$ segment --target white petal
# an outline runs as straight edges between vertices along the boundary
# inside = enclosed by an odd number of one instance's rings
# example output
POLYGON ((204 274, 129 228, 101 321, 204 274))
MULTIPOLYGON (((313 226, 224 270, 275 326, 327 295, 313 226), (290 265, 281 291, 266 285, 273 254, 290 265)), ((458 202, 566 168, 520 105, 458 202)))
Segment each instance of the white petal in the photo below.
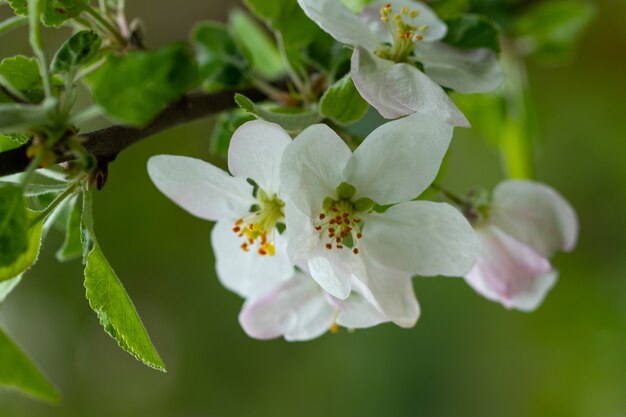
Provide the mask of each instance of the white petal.
POLYGON ((352 252, 345 250, 341 251, 337 250, 328 250, 320 244, 308 254, 308 268, 313 279, 327 292, 334 297, 343 300, 349 296, 351 291, 351 282, 354 268, 352 256, 352 252))
POLYGON ((259 120, 255 120, 246 123, 235 131, 231 140, 228 153, 229 170, 235 177, 251 178, 266 192, 272 194, 278 193, 280 182, 280 165, 284 151, 291 142, 291 138, 279 125, 259 120))
POLYGON ((380 45, 378 40, 366 23, 337 0, 298 0, 299 4, 307 16, 338 41, 345 44, 352 45, 359 45, 373 50, 380 45))
POLYGON ((575 211, 568 201, 554 189, 546 185, 531 181, 521 180, 509 180, 499 184, 494 191, 492 208, 489 221, 519 241, 532 248, 544 257, 549 258, 558 250, 571 251, 575 247, 578 237, 579 226, 575 211))
POLYGON ((180 156, 159 155, 151 158, 148 163, 148 172, 152 180, 158 189, 175 203, 193 215, 208 220, 235 219, 248 211, 255 201, 252 195, 253 188, 245 179, 232 177, 222 170, 206 162, 192 158, 180 156))
POLYGON ((319 233, 311 222, 310 218, 299 211, 291 201, 287 199, 285 206, 285 217, 286 231, 288 239, 287 251, 292 264, 297 264, 308 269, 307 259, 310 253, 319 243, 319 233))
POLYGON ((456 48, 440 42, 429 44, 420 44, 415 48, 416 57, 424 66, 425 74, 434 81, 440 85, 451 88, 460 93, 479 93, 491 91, 497 88, 503 82, 503 72, 496 53, 490 49, 484 48, 471 49, 467 50, 456 48))
POLYGON ((308 216, 317 216, 321 211, 324 198, 336 196, 336 188, 343 182, 343 171, 347 162, 351 155, 350 149, 332 129, 321 123, 307 128, 288 146, 284 154, 281 169, 281 182, 284 192, 301 211, 308 216))
POLYGON ((346 181, 354 186, 357 191, 355 198, 367 197, 381 204, 391 204, 410 200, 421 194, 432 182, 436 176, 453 134, 453 127, 439 119, 426 115, 417 113, 410 116, 384 124, 369 135, 353 154, 346 167, 346 181))
POLYGON ((254 251, 246 252, 239 247, 242 241, 232 230, 234 224, 227 221, 220 221, 213 228, 211 238, 216 261, 215 265, 218 277, 223 285, 230 290, 245 298, 259 295, 265 293, 279 284, 289 279, 294 274, 294 269, 287 255, 286 246, 286 239, 277 233, 275 242, 276 252, 275 256, 262 256, 254 251))
POLYGON ((480 244, 471 226, 460 212, 448 204, 423 201, 416 201, 395 205, 382 214, 370 214, 365 217, 362 242, 369 255, 385 265, 414 274, 425 276, 462 276, 468 273, 474 265, 480 252, 480 244))
MULTIPOLYGON (((344 300, 333 299, 333 303, 337 305, 339 309, 339 313, 336 320, 338 325, 351 329, 372 327, 385 322, 389 322, 389 319, 371 299, 363 295, 365 291, 356 291, 356 288, 353 289, 348 299, 344 300)), ((359 281, 355 279, 353 282, 353 287, 361 287, 364 285, 359 281)))
POLYGON ((364 249, 359 256, 362 257, 365 267, 365 273, 356 275, 355 278, 359 280, 363 285, 361 291, 366 298, 376 305, 388 318, 399 326, 408 328, 414 326, 418 319, 420 314, 420 309, 412 285, 411 275, 386 266, 372 258, 368 252, 364 249))
MULTIPOLYGON (((412 20, 405 18, 405 23, 409 23, 417 28, 428 25, 428 29, 423 34, 423 42, 430 42, 439 40, 445 37, 447 30, 447 26, 436 14, 431 8, 422 2, 407 0, 381 0, 370 5, 364 9, 361 16, 368 24, 371 30, 378 34, 380 39, 381 34, 385 33, 391 34, 381 19, 380 10, 387 4, 391 5, 394 13, 400 13, 403 7, 407 7, 412 11, 414 10, 419 12, 419 16, 412 20)), ((385 39, 390 42, 392 38, 385 39)))
POLYGON ((476 265, 465 278, 469 285, 488 299, 499 302, 506 307, 529 311, 536 309, 556 281, 556 276, 550 264, 546 259, 530 248, 514 239, 495 226, 487 226, 478 229, 477 233, 482 245, 481 254, 476 265))
POLYGON ((441 87, 436 84, 414 66, 405 63, 397 64, 380 58, 361 48, 355 48, 352 58, 352 76, 356 87, 364 99, 379 111, 382 116, 388 119, 394 119, 418 112, 436 117, 449 123, 453 126, 470 127, 469 123, 463 114, 456 106, 441 87))
POLYGON ((239 317, 240 323, 247 334, 258 339, 270 339, 284 335, 287 340, 296 341, 310 340, 324 334, 332 325, 336 309, 326 299, 322 291, 311 278, 301 273, 296 273, 293 278, 262 297, 250 301, 245 304, 239 317))

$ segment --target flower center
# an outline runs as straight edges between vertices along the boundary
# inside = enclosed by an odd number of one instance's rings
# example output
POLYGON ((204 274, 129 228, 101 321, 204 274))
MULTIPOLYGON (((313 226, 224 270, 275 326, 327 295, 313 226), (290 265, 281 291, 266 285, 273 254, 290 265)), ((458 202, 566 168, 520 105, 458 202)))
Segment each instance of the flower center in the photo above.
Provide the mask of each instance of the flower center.
POLYGON ((363 236, 362 232, 363 226, 359 213, 365 213, 373 208, 374 204, 372 200, 366 198, 362 198, 353 203, 352 199, 356 190, 350 184, 342 183, 337 189, 338 200, 329 197, 324 201, 322 211, 315 220, 315 228, 319 233, 321 241, 328 250, 349 248, 355 255, 359 254, 358 242, 363 236))
POLYGON ((252 206, 250 214, 236 221, 232 231, 245 241, 239 246, 244 251, 248 252, 255 249, 260 256, 275 256, 275 238, 278 223, 284 219, 284 202, 279 199, 276 195, 269 195, 259 188, 258 192, 257 205, 252 206))
POLYGON ((418 10, 411 10, 406 6, 403 7, 400 13, 394 13, 391 4, 386 4, 380 11, 381 19, 385 24, 392 36, 393 42, 391 45, 383 45, 375 52, 379 57, 399 63, 406 62, 408 58, 413 52, 415 44, 423 40, 423 35, 428 29, 428 25, 422 25, 417 27, 412 24, 420 13, 418 10))

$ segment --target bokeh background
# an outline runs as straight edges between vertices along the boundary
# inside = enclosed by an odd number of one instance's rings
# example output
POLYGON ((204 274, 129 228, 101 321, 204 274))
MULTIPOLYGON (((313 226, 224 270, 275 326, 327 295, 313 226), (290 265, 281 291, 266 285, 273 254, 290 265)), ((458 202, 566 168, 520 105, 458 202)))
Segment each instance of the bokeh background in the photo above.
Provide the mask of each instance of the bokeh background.
MULTIPOLYGON (((152 154, 171 153, 210 159, 208 139, 212 121, 204 120, 145 141, 124 152, 112 166, 108 186, 96 196, 96 228, 100 243, 130 293, 170 373, 164 374, 148 369, 125 353, 104 333, 84 297, 80 261, 62 266, 53 259, 62 237, 57 233, 49 236, 39 262, 0 309, 0 322, 64 393, 63 403, 53 407, 10 392, 0 392, 1 417, 134 417, 361 416, 486 417, 626 417, 626 1, 598 0, 599 15, 580 45, 576 60, 564 68, 529 67, 541 139, 536 149, 538 177, 561 191, 576 206, 583 226, 579 244, 573 255, 558 255, 554 262, 562 277, 541 308, 533 314, 511 312, 478 296, 460 279, 415 279, 415 286, 423 313, 417 327, 407 331, 388 324, 370 330, 328 335, 309 343, 263 342, 248 338, 236 323, 241 300, 221 287, 215 277, 209 239, 211 224, 189 216, 157 192, 146 174, 145 163, 152 154)), ((130 17, 141 16, 148 30, 148 43, 153 46, 185 37, 192 24, 201 19, 224 19, 235 1, 128 1, 130 17)), ((497 152, 471 131, 458 131, 452 147, 446 183, 460 193, 477 185, 492 187, 502 178, 497 152)), ((28 51, 25 29, 2 38, 0 56, 28 51)), ((57 33, 49 33, 47 40, 53 47, 62 40, 57 33)))

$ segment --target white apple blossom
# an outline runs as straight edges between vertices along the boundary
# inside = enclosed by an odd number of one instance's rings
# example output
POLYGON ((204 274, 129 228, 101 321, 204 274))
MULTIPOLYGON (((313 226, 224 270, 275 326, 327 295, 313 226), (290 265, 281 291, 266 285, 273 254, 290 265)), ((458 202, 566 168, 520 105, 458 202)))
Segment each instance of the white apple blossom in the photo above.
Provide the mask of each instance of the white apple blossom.
POLYGON ((368 289, 355 280, 354 284, 356 288, 347 300, 340 300, 331 296, 320 287, 306 272, 296 271, 293 277, 262 296, 247 300, 239 316, 240 325, 249 336, 259 339, 272 339, 282 336, 289 341, 302 341, 314 339, 329 331, 336 332, 339 326, 351 329, 372 327, 389 320, 379 308, 370 302, 367 296, 368 289))
POLYGON ((264 293, 292 277, 294 269, 286 254, 286 238, 277 231, 277 225, 284 222, 285 204, 280 193, 279 167, 285 149, 291 142, 290 136, 278 125, 262 121, 251 121, 241 126, 233 135, 228 152, 228 166, 232 175, 204 161, 182 156, 161 155, 150 158, 148 165, 149 175, 159 190, 181 207, 199 218, 217 222, 212 231, 212 244, 216 259, 216 270, 219 278, 224 286, 245 298, 264 293), (249 182, 250 178, 256 184, 256 188, 249 182))
POLYGON ((487 48, 463 49, 456 48, 442 42, 447 32, 447 27, 428 6, 421 2, 409 0, 396 0, 377 2, 365 8, 360 15, 356 15, 337 0, 297 0, 307 16, 338 41, 355 47, 352 57, 352 76, 356 87, 362 96, 386 118, 393 119, 418 112, 437 116, 456 126, 469 127, 469 122, 440 86, 448 87, 462 93, 475 93, 493 90, 501 83, 503 77, 496 53, 487 48), (424 71, 419 70, 416 64, 420 64, 424 71))
POLYGON ((575 247, 579 228, 576 213, 570 204, 557 192, 552 188, 536 182, 521 180, 507 180, 498 185, 494 191, 492 203, 487 207, 485 218, 476 225, 476 230, 482 245, 482 252, 475 267, 464 279, 479 293, 489 299, 501 303, 507 308, 531 311, 536 309, 556 282, 558 274, 549 261, 557 250, 570 251, 575 247))
POLYGON ((294 263, 305 262, 312 276, 329 294, 339 299, 348 299, 355 278, 370 291, 371 299, 389 319, 402 326, 411 326, 416 322, 419 309, 409 284, 411 275, 433 276, 438 275, 461 276, 471 271, 479 252, 479 243, 469 223, 458 211, 447 204, 412 200, 423 192, 435 178, 452 136, 453 127, 436 117, 416 113, 411 116, 388 123, 373 131, 353 153, 334 131, 325 125, 314 125, 304 130, 285 151, 281 169, 282 186, 291 204, 287 206, 286 215, 289 255, 294 263), (380 213, 373 210, 375 204, 393 206, 380 213))

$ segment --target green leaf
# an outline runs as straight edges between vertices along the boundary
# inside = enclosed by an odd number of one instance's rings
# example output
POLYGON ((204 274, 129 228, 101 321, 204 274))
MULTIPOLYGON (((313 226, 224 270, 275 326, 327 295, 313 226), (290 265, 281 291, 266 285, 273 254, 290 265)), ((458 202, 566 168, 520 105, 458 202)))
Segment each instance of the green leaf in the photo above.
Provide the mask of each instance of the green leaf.
MULTIPOLYGON (((26 235, 27 241, 27 249, 11 264, 4 267, 0 267, 0 282, 10 279, 22 274, 32 267, 37 260, 41 244, 43 229, 43 221, 40 221, 30 227, 26 235)), ((28 210, 28 216, 27 221, 31 222, 37 217, 38 213, 33 211, 28 210)))
POLYGON ((237 129, 246 122, 256 119, 254 118, 256 117, 243 110, 239 109, 234 109, 234 110, 221 113, 212 132, 210 139, 210 150, 213 155, 227 156, 231 139, 236 129, 237 129))
POLYGON ((274 30, 280 34, 285 45, 286 49, 296 49, 305 47, 311 43, 316 35, 320 30, 315 23, 310 20, 304 13, 298 4, 296 0, 244 0, 244 2, 256 16, 266 21, 274 30))
POLYGON ((0 303, 4 302, 6 298, 20 282, 23 275, 19 275, 11 279, 0 282, 0 303))
POLYGON ((79 258, 82 254, 81 230, 82 208, 82 199, 78 196, 72 199, 68 204, 69 210, 69 215, 66 220, 65 239, 63 244, 56 254, 56 258, 61 262, 65 262, 79 258))
POLYGON ((28 142, 30 136, 23 134, 0 134, 0 152, 4 152, 9 150, 14 149, 28 142))
POLYGON ((200 76, 205 90, 211 92, 237 87, 243 84, 245 78, 244 73, 248 66, 247 61, 231 37, 224 25, 216 22, 205 22, 195 26, 191 34, 191 38, 196 54, 200 69, 200 76))
POLYGON ((263 28, 252 18, 246 13, 240 10, 236 10, 229 15, 229 26, 233 37, 237 43, 245 52, 250 62, 252 71, 258 74, 264 79, 275 80, 285 75, 285 69, 279 52, 276 45, 263 28))
POLYGON ((179 98, 196 85, 198 80, 198 70, 185 44, 176 43, 154 51, 135 51, 123 56, 110 55, 105 64, 88 77, 92 90, 94 100, 113 118, 130 125, 139 126, 144 126, 157 116, 167 105, 179 98))
POLYGON ((287 131, 293 133, 298 132, 311 125, 321 120, 319 113, 315 110, 296 108, 281 108, 271 107, 265 108, 255 104, 247 97, 241 94, 235 94, 235 100, 240 108, 260 119, 279 124, 287 131))
POLYGON ((537 58, 549 61, 557 61, 570 58, 573 54, 576 45, 585 30, 593 20, 597 13, 597 7, 590 1, 557 0, 553 1, 546 1, 537 3, 518 19, 516 26, 519 35, 532 41, 534 49, 534 53, 537 58))
POLYGON ((82 237, 84 248, 89 251, 86 256, 85 279, 86 296, 89 301, 90 306, 96 313, 106 332, 117 341, 120 347, 145 364, 157 370, 166 372, 165 366, 153 345, 129 296, 102 252, 94 234, 91 196, 91 192, 84 192, 83 219, 83 232, 82 237))
POLYGON ((500 30, 497 24, 485 16, 476 14, 465 14, 446 20, 448 27, 448 31, 446 36, 443 41, 453 46, 464 49, 487 48, 499 53, 500 51, 500 44, 499 42, 500 30))
POLYGON ((56 105, 56 99, 47 99, 39 105, 19 104, 0 104, 0 133, 14 133, 18 131, 40 127, 50 124, 52 120, 51 117, 56 105))
POLYGON ((22 96, 27 100, 31 102, 38 103, 44 99, 43 82, 40 73, 40 67, 37 59, 20 55, 12 57, 4 58, 0 63, 0 83, 6 87, 22 96))
POLYGON ((326 91, 320 101, 319 111, 321 115, 341 125, 348 125, 359 121, 366 113, 369 107, 368 103, 359 94, 350 75, 348 74, 338 81, 326 91))
MULTIPOLYGON (((65 23, 68 19, 76 17, 87 7, 89 0, 47 0, 42 16, 42 21, 47 26, 54 27, 58 27, 65 23)), ((28 0, 7 0, 16 15, 23 16, 28 16, 28 0)))
POLYGON ((78 32, 65 42, 57 52, 53 59, 51 66, 53 72, 60 73, 72 73, 76 71, 82 66, 92 61, 99 52, 102 41, 101 37, 96 32, 89 30, 78 32))
POLYGON ((9 183, 0 183, 0 267, 7 267, 14 263, 28 248, 28 221, 26 207, 26 201, 22 193, 22 188, 17 185, 9 183))
POLYGON ((0 385, 10 388, 16 389, 45 401, 56 403, 60 401, 61 397, 58 391, 32 362, 6 334, 5 332, 0 329, 0 365, 0 385))

